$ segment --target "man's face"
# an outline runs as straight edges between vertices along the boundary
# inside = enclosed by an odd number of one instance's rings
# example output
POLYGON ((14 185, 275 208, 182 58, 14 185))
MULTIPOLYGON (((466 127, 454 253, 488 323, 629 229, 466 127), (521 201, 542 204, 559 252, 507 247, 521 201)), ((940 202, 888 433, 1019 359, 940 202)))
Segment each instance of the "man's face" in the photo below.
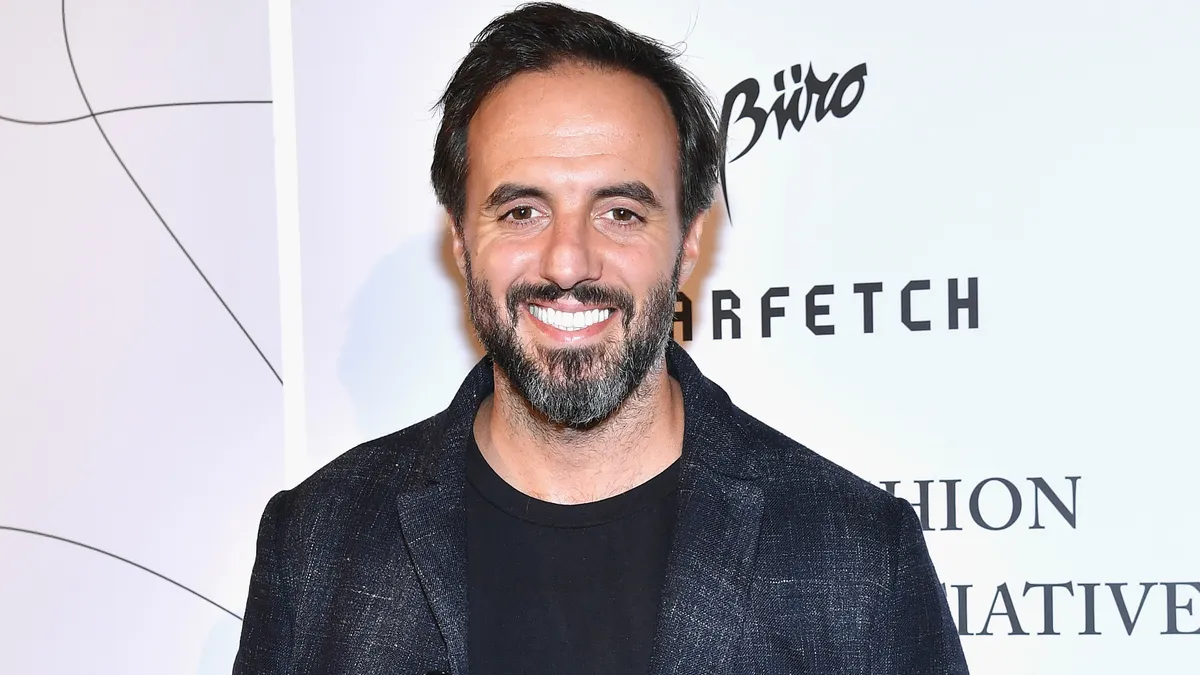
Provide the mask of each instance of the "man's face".
POLYGON ((470 316, 482 343, 521 395, 552 422, 585 428, 607 417, 630 396, 659 359, 672 331, 676 292, 695 264, 701 227, 697 221, 684 239, 678 209, 678 147, 675 125, 666 100, 652 83, 631 74, 567 65, 548 72, 516 75, 485 99, 469 125, 466 200, 461 237, 455 236, 455 255, 466 278, 470 316))

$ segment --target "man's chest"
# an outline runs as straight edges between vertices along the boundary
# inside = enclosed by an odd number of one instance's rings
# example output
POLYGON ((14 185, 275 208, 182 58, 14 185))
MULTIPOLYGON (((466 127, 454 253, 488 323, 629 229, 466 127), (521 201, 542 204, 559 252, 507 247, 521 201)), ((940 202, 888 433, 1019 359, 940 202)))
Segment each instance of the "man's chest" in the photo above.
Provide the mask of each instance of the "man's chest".
MULTIPOLYGON (((580 662, 593 667, 590 672, 646 672, 644 664, 656 647, 657 633, 665 615, 678 609, 669 602, 659 602, 658 588, 629 594, 614 590, 613 579, 622 578, 632 584, 654 585, 654 578, 615 574, 584 588, 577 579, 570 588, 561 582, 570 575, 553 580, 543 578, 544 564, 567 564, 573 561, 547 559, 521 573, 497 569, 493 582, 512 582, 510 589, 470 593, 465 640, 472 675, 513 672, 514 664, 524 664, 518 672, 568 672, 582 672, 580 662), (653 612, 649 608, 651 593, 655 598, 653 612), (602 646, 611 652, 597 656, 602 646)), ((720 620, 721 606, 672 617, 675 647, 657 655, 660 673, 708 672, 712 663, 691 663, 707 653, 702 647, 714 643, 730 644, 720 670, 723 675, 762 675, 780 673, 866 673, 870 617, 861 610, 877 603, 877 592, 868 585, 830 579, 792 580, 784 584, 769 575, 748 579, 742 616, 735 622, 720 620)), ((329 578, 301 609, 295 628, 295 672, 360 674, 453 672, 444 627, 439 624, 417 570, 405 560, 360 567, 355 574, 338 573, 329 578)), ((706 589, 693 589, 702 597, 706 589)))
POLYGON ((581 675, 647 672, 656 629, 674 516, 672 502, 653 502, 627 514, 591 517, 587 511, 558 513, 560 520, 520 518, 494 507, 479 495, 467 495, 467 538, 469 658, 473 675, 506 675, 515 671, 535 675, 569 672, 581 675))

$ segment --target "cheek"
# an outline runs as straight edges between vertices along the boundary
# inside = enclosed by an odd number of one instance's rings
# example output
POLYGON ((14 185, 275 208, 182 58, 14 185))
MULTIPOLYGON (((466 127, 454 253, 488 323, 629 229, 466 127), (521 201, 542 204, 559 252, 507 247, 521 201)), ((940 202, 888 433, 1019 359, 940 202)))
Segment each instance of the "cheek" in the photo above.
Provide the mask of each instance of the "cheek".
POLYGON ((642 242, 643 245, 614 247, 606 258, 606 268, 611 270, 628 284, 641 291, 656 285, 673 272, 678 250, 678 242, 655 242, 642 242))
POLYGON ((472 270, 475 275, 487 280, 496 292, 502 292, 515 282, 528 274, 530 270, 536 270, 536 250, 527 244, 496 237, 480 236, 471 251, 472 270))

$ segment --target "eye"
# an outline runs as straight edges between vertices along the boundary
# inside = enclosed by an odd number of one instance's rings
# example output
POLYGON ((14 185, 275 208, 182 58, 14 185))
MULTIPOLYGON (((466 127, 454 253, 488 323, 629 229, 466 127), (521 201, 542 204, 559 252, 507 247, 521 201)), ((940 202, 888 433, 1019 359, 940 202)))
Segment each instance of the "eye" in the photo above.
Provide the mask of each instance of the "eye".
POLYGON ((641 220, 641 218, 637 213, 630 209, 621 207, 617 207, 607 211, 613 221, 624 223, 633 223, 641 220))
POLYGON ((542 215, 538 210, 531 206, 523 205, 514 208, 505 213, 501 218, 503 220, 508 220, 516 222, 523 222, 531 220, 538 216, 542 215))

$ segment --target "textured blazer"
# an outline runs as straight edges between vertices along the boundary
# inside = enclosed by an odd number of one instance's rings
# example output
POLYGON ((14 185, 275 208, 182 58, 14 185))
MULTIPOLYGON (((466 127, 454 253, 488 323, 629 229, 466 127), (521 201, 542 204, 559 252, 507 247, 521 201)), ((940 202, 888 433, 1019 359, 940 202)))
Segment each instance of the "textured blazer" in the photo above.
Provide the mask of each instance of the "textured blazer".
MULTIPOLYGON (((682 388, 685 412, 678 519, 667 568, 650 667, 651 675, 847 674, 930 675, 968 673, 958 636, 912 506, 860 479, 735 407, 722 389, 705 377, 681 347, 670 341, 667 365, 682 388)), ((331 674, 468 674, 468 616, 464 495, 465 457, 478 405, 493 389, 492 363, 486 357, 470 372, 448 409, 424 422, 347 451, 297 487, 273 496, 262 518, 235 675, 331 674)))

